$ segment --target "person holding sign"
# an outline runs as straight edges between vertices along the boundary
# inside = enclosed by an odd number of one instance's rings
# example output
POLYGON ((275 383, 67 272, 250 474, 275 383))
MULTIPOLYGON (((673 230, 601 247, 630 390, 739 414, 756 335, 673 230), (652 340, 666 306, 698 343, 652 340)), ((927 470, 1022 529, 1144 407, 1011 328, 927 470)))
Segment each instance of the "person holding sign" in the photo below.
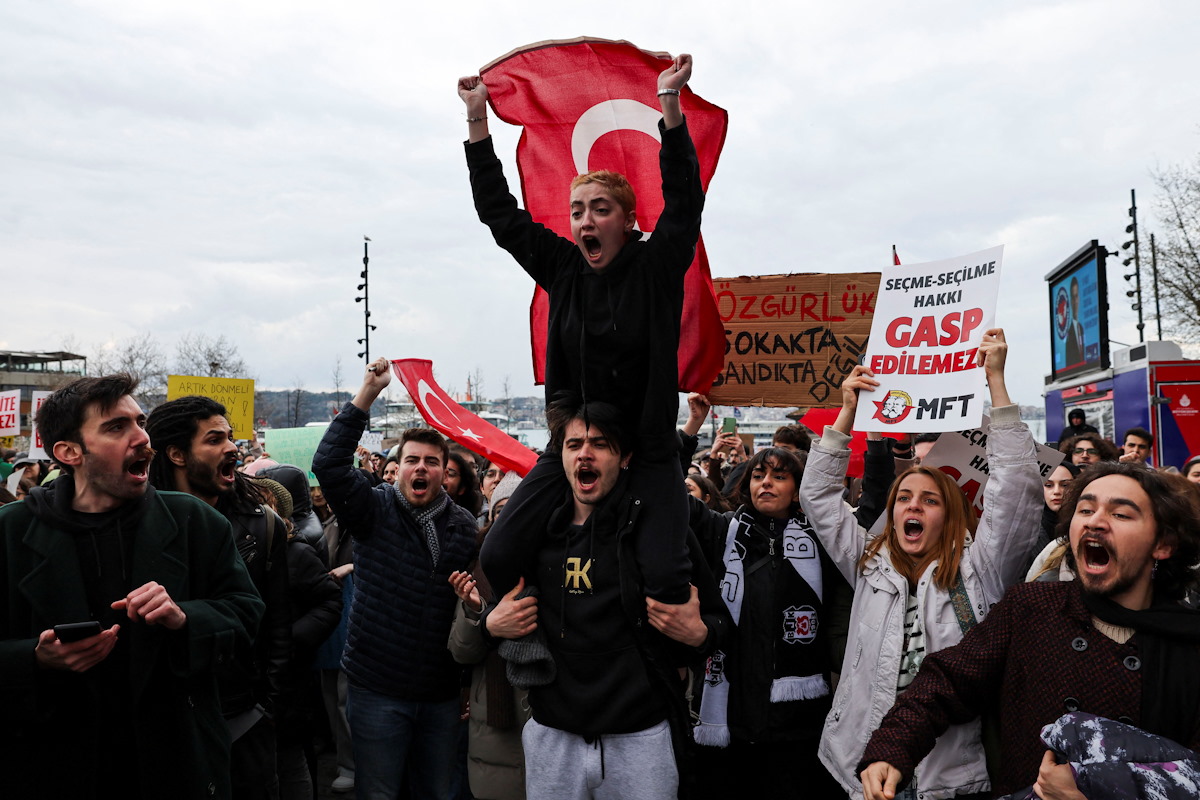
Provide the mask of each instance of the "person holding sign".
MULTIPOLYGON (((698 159, 680 106, 680 94, 692 74, 692 57, 680 54, 657 78, 657 95, 664 116, 659 123, 664 209, 649 240, 636 230, 636 196, 626 177, 611 171, 591 171, 572 180, 569 197, 572 239, 567 239, 535 222, 511 195, 491 143, 487 121, 488 88, 478 75, 459 79, 458 92, 467 107, 469 139, 465 146, 476 210, 497 241, 550 296, 545 386, 547 403, 563 398, 615 404, 626 428, 637 433, 637 453, 630 467, 630 492, 644 501, 642 531, 635 548, 647 595, 661 602, 680 604, 688 601, 687 513, 676 431, 679 328, 683 305, 685 276, 694 258, 704 200, 698 159)), ((522 482, 484 544, 480 563, 499 596, 511 589, 535 565, 539 531, 545 531, 548 516, 567 494, 568 484, 559 452, 550 447, 522 482)), ((595 481, 595 475, 580 475, 583 482, 595 481)))
MULTIPOLYGON (((819 757, 850 795, 863 796, 857 768, 870 733, 915 676, 925 655, 956 644, 1022 576, 1040 528, 1043 497, 1034 440, 1009 397, 1003 378, 1007 347, 1001 328, 986 331, 977 357, 988 382, 993 407, 987 447, 990 478, 985 489, 983 518, 977 521, 970 502, 950 477, 936 468, 917 466, 904 471, 891 486, 883 532, 872 540, 855 519, 853 511, 842 499, 843 480, 850 456, 848 445, 860 390, 869 392, 879 385, 868 368, 858 365, 842 385, 843 406, 836 420, 812 448, 800 490, 800 501, 822 545, 846 579, 856 586, 843 672, 824 729, 819 757)), ((950 728, 916 770, 913 784, 925 798, 988 797, 989 782, 978 721, 950 728)))

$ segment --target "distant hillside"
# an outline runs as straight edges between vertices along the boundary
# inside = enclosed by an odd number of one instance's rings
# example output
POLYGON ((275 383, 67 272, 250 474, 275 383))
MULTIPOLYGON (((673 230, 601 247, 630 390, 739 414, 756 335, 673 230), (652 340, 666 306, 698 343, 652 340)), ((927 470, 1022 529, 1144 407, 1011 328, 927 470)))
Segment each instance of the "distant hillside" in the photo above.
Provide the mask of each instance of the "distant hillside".
MULTIPOLYGON (((311 392, 304 390, 264 390, 255 392, 255 410, 256 424, 258 428, 270 427, 275 428, 300 427, 312 422, 328 422, 342 405, 352 397, 352 392, 311 392)), ((514 397, 507 400, 494 398, 491 402, 491 410, 509 416, 515 421, 530 421, 544 425, 542 414, 542 399, 537 397, 514 397)), ((382 417, 386 413, 385 398, 381 397, 372 405, 371 417, 382 417)), ((392 393, 391 400, 397 402, 407 399, 404 393, 392 393)))

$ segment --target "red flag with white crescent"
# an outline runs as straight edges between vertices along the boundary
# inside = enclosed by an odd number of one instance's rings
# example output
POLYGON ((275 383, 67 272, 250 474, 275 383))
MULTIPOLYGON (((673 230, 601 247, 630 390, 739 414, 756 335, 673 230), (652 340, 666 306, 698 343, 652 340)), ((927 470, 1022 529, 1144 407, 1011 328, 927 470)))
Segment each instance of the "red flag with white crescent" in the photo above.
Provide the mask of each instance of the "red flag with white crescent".
MULTIPOLYGON (((524 205, 535 221, 570 239, 569 182, 579 174, 596 169, 610 169, 626 175, 638 195, 637 224, 642 231, 652 231, 663 209, 659 163, 660 137, 657 125, 662 113, 656 95, 657 76, 671 63, 668 54, 643 51, 628 42, 585 38, 573 40, 543 42, 522 47, 481 69, 494 114, 507 123, 523 126, 517 154, 524 205)), ((680 391, 707 391, 721 367, 725 341, 702 237, 687 275, 678 356, 680 391)), ((684 87, 680 100, 698 156, 702 186, 706 191, 724 144, 728 113, 684 87)), ((530 311, 535 381, 544 384, 548 310, 548 295, 537 287, 530 311)))
POLYGON ((399 359, 392 361, 393 370, 427 423, 445 436, 508 470, 517 471, 523 478, 534 465, 538 455, 507 434, 455 402, 434 380, 431 361, 426 359, 399 359))

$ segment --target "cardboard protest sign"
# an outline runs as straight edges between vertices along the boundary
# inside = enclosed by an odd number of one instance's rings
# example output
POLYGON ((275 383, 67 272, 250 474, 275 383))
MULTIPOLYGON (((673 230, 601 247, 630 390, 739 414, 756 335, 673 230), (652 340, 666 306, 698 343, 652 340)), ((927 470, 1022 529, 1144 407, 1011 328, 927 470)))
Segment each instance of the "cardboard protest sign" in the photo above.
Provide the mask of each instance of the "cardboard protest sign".
POLYGON ((718 278, 714 282, 720 319, 724 322, 725 360, 708 396, 714 405, 796 406, 817 407, 841 405, 840 386, 864 353, 874 311, 880 273, 803 274, 718 278))
POLYGON ((20 417, 20 389, 0 392, 0 436, 17 436, 21 434, 20 417))
POLYGON ((326 430, 324 426, 294 428, 270 429, 265 430, 264 449, 271 459, 280 464, 290 464, 298 467, 307 473, 311 485, 317 485, 316 476, 311 472, 312 460, 318 445, 326 430))
POLYGON ((881 385, 868 400, 859 405, 853 427, 860 430, 886 430, 892 426, 913 433, 963 430, 979 426, 985 394, 983 370, 976 365, 977 350, 984 332, 994 326, 1003 247, 997 247, 956 258, 888 269, 882 274, 865 362, 881 385))
POLYGON ((31 437, 29 453, 32 458, 43 460, 50 458, 49 454, 45 451, 42 439, 35 422, 37 412, 45 401, 53 392, 49 391, 34 391, 31 395, 31 409, 30 413, 31 429, 31 437))
MULTIPOLYGON (((978 514, 982 514, 984 490, 989 477, 986 449, 990 418, 983 414, 980 428, 942 434, 922 461, 923 465, 938 468, 953 478, 973 505, 978 514)), ((1037 447, 1038 468, 1043 480, 1063 461, 1063 453, 1038 442, 1037 447)))
POLYGON ((251 439, 254 432, 254 380, 247 379, 168 375, 167 399, 171 400, 190 395, 199 395, 211 398, 223 404, 226 408, 228 418, 233 429, 234 437, 240 439, 251 439))

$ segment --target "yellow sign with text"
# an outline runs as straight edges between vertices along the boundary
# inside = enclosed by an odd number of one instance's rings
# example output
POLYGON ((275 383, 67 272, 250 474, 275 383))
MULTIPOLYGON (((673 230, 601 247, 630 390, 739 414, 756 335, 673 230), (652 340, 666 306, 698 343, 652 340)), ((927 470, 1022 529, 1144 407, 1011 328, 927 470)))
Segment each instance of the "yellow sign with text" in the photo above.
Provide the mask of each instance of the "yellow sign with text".
POLYGON ((234 437, 240 439, 249 439, 253 436, 254 404, 255 391, 253 379, 224 378, 168 375, 167 397, 168 401, 191 395, 200 395, 216 400, 224 405, 232 428, 234 437))

